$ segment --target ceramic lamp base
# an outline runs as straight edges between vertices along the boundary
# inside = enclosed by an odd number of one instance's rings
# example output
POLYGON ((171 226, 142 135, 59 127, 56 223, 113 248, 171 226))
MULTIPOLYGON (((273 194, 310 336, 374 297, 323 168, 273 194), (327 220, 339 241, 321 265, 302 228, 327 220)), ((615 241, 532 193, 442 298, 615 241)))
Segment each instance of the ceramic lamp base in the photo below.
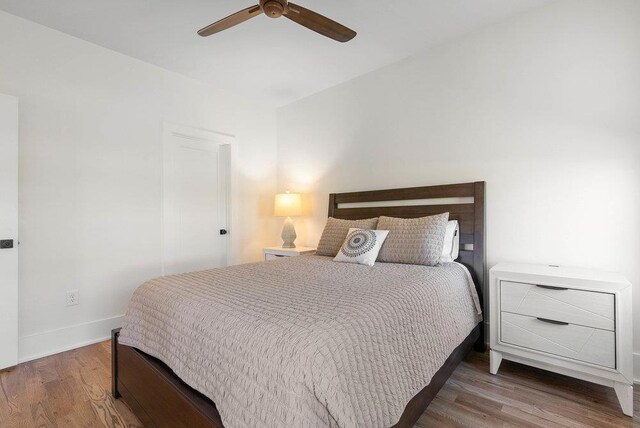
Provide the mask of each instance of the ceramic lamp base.
POLYGON ((289 217, 287 217, 284 224, 282 231, 281 237, 283 241, 282 248, 295 248, 296 246, 294 242, 297 236, 296 234, 294 225, 292 219, 289 217))

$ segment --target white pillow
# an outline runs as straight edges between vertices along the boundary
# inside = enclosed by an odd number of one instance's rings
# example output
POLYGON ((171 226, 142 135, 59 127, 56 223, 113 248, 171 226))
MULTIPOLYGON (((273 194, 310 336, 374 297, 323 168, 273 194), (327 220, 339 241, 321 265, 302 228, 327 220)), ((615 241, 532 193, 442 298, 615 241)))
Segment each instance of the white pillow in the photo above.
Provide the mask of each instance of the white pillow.
POLYGON ((440 262, 442 263, 455 261, 459 255, 459 225, 457 220, 452 220, 447 223, 442 254, 440 258, 440 262))
POLYGON ((336 256, 333 260, 337 262, 355 263, 373 266, 378 256, 378 254, 389 232, 388 230, 371 230, 354 228, 350 228, 346 238, 341 248, 336 256))

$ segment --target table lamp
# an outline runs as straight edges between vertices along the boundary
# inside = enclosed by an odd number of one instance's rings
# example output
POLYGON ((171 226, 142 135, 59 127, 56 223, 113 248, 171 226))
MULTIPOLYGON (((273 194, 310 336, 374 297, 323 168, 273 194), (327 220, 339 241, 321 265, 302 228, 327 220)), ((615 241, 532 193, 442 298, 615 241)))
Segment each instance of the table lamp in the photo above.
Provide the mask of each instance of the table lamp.
POLYGON ((283 240, 282 248, 294 248, 296 247, 294 242, 297 236, 291 216, 300 216, 302 212, 301 194, 297 193, 290 193, 288 190, 286 193, 276 194, 274 206, 274 216, 286 217, 281 236, 283 240))

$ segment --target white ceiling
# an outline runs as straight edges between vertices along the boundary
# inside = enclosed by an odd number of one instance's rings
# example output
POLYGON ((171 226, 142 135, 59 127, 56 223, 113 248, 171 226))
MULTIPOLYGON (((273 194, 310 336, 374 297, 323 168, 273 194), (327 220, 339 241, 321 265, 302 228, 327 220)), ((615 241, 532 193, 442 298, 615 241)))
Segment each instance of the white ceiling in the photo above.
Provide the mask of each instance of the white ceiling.
POLYGON ((258 2, 250 0, 0 0, 0 9, 133 57, 208 83, 220 89, 238 93, 278 106, 283 105, 399 60, 430 46, 531 7, 549 2, 547 0, 295 0, 301 5, 333 19, 357 31, 357 37, 345 45, 328 39, 283 18, 274 20, 262 15, 224 32, 205 38, 198 37, 196 31, 212 22, 258 2))

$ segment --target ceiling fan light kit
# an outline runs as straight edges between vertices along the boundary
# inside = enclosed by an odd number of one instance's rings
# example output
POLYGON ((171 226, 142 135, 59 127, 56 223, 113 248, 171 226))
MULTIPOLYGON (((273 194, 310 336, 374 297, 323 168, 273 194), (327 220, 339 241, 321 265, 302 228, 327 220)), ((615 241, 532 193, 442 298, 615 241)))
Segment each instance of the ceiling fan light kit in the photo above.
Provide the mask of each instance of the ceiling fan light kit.
POLYGON ((352 39, 356 36, 356 32, 334 21, 308 9, 285 0, 260 0, 258 5, 252 6, 244 9, 199 30, 198 34, 203 37, 206 37, 232 27, 263 13, 267 16, 274 19, 283 16, 296 23, 325 36, 340 42, 346 42, 352 39))

